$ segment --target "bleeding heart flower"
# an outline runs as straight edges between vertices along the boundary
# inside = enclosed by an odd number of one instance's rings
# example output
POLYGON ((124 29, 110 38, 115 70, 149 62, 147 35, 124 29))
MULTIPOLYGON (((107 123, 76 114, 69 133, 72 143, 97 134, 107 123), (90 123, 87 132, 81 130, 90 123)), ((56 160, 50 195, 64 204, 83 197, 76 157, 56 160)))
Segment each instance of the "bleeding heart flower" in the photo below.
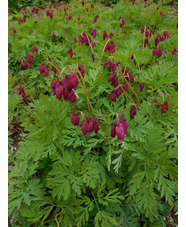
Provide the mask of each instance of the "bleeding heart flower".
POLYGON ((74 124, 76 126, 80 125, 79 124, 79 119, 75 113, 70 115, 71 120, 70 123, 74 124))
POLYGON ((155 46, 157 46, 157 45, 161 40, 161 36, 156 36, 155 41, 155 46))
POLYGON ((22 61, 24 60, 20 60, 21 65, 24 66, 25 66, 24 62, 22 61))
POLYGON ((26 62, 25 65, 26 68, 31 68, 30 64, 26 62))
MULTIPOLYGON (((83 77, 84 78, 85 71, 85 67, 81 64, 78 64, 78 70, 79 70, 83 77)), ((77 73, 77 74, 79 77, 81 76, 77 73)))
POLYGON ((172 55, 176 55, 178 51, 178 49, 176 48, 174 48, 174 52, 173 50, 172 55))
POLYGON ((115 46, 114 41, 110 41, 109 44, 108 42, 105 48, 105 51, 106 53, 107 49, 110 54, 115 52, 115 46))
POLYGON ((157 50, 157 48, 152 51, 152 56, 157 55, 155 56, 161 57, 162 55, 162 51, 159 47, 157 50))
POLYGON ((126 120, 127 119, 124 119, 121 115, 118 120, 117 118, 111 130, 111 137, 113 137, 114 138, 117 134, 118 140, 118 142, 120 142, 124 139, 125 135, 127 135, 128 124, 126 120))
POLYGON ((92 58, 93 62, 95 62, 95 58, 94 54, 92 54, 92 58))
POLYGON ((104 41, 107 37, 108 39, 108 35, 106 31, 104 31, 103 34, 103 39, 104 41))
POLYGON ((71 59, 73 55, 72 47, 70 47, 67 54, 70 55, 71 59))
POLYGON ((23 100, 25 97, 25 93, 24 89, 20 86, 19 91, 19 95, 22 96, 23 100))
POLYGON ((136 114, 136 107, 134 106, 133 105, 130 109, 130 118, 133 118, 136 114))
POLYGON ((93 23, 97 22, 97 20, 99 16, 97 15, 96 15, 93 20, 93 23))
POLYGON ((55 40, 56 36, 56 35, 53 33, 52 35, 55 40))
POLYGON ((92 35, 94 39, 96 36, 96 30, 94 28, 91 32, 91 37, 92 35))
POLYGON ((168 102, 166 101, 165 103, 160 105, 160 106, 162 113, 165 113, 168 109, 168 102))
POLYGON ((33 52, 38 52, 38 51, 35 45, 32 47, 33 52))
POLYGON ((139 84, 140 92, 142 92, 144 88, 144 85, 141 81, 139 84))

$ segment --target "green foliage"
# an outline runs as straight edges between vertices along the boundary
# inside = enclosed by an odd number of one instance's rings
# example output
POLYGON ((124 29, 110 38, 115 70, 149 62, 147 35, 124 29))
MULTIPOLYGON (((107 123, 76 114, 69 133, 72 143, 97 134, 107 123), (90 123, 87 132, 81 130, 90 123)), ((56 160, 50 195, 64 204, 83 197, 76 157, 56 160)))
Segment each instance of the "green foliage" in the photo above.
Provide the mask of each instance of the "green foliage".
MULTIPOLYGON (((26 22, 19 24, 17 20, 23 17, 21 12, 13 13, 9 18, 9 72, 11 76, 9 83, 9 123, 13 124, 19 122, 24 128, 17 152, 9 151, 9 208, 10 226, 17 226, 75 226, 81 227, 96 226, 110 227, 117 226, 133 227, 146 226, 165 226, 164 217, 173 210, 177 211, 178 192, 177 188, 178 162, 177 152, 178 148, 178 93, 178 58, 171 53, 178 45, 177 16, 169 12, 173 9, 169 1, 153 1, 147 9, 142 1, 129 2, 128 0, 120 1, 110 1, 109 4, 114 8, 104 6, 105 2, 93 2, 95 7, 91 9, 91 2, 86 2, 84 7, 80 1, 73 0, 68 6, 62 6, 60 11, 54 8, 52 20, 45 13, 37 16, 28 9, 28 15, 24 15, 26 22), (84 82, 86 87, 86 93, 81 79, 75 92, 77 99, 76 104, 58 100, 52 91, 50 85, 52 80, 63 70, 60 76, 62 78, 71 71, 76 74, 74 67, 81 63, 85 68, 84 82), (109 58, 119 63, 120 70, 127 66, 134 77, 134 81, 130 85, 127 92, 120 95, 115 102, 110 102, 110 94, 114 87, 108 82, 110 74, 107 67, 103 69, 103 62, 109 58), (84 137, 80 126, 72 125, 70 117, 74 112, 78 115, 81 124, 86 116, 97 116, 100 131, 88 133, 84 137), (116 119, 124 109, 123 116, 128 122, 127 133, 122 141, 118 143, 118 137, 111 137, 111 129, 116 119), (157 35, 163 35, 164 30, 169 32, 169 37, 157 45, 164 51, 161 57, 151 56, 155 46, 154 42, 157 35), (84 44, 80 44, 78 36, 84 32, 88 33, 96 44, 93 50, 96 61, 92 62, 92 49, 84 44), (103 31, 115 33, 112 38, 115 44, 115 52, 110 54, 103 49, 108 39, 103 40, 103 31), (154 30, 155 35, 148 36, 149 42, 143 49, 144 36, 140 29, 146 25, 149 31, 154 30), (29 51, 33 53, 34 57, 30 69, 20 65, 20 59, 27 59, 29 51), (25 91, 24 104, 12 85, 13 80, 18 91, 21 84, 25 91), (49 69, 49 78, 45 77, 39 71, 40 64, 46 64, 49 69), (134 117, 130 119, 130 107, 134 101, 138 111, 134 117), (168 108, 164 114, 159 106, 168 100, 168 108), (53 62, 59 70, 56 76, 52 69, 53 62), (91 29, 96 29, 97 33, 95 40, 91 35, 91 29), (71 46, 73 51, 73 59, 67 53, 71 46), (142 93, 139 88, 140 81, 145 85, 142 93), (71 20, 66 19, 64 9, 68 15, 73 15, 71 20), (38 52, 32 52, 32 45, 36 45, 38 52), (126 24, 121 29, 120 24, 123 18, 126 24), (93 17, 99 16, 97 22, 93 24, 93 17), (164 12, 164 17, 160 16, 160 11, 164 12), (51 35, 55 32, 56 38, 51 35), (76 36, 77 43, 73 42, 76 36), (13 28, 17 31, 14 35, 13 28), (88 109, 89 104, 93 107, 88 109), (65 65, 69 67, 64 70, 65 65), (80 16, 80 21, 76 20, 80 16), (154 100, 158 102, 152 104, 154 100)), ((17 11, 21 4, 28 5, 48 6, 49 2, 38 1, 17 1, 17 11)), ((9 137, 9 148, 13 142, 9 137)), ((118 69, 116 76, 121 76, 118 69)))

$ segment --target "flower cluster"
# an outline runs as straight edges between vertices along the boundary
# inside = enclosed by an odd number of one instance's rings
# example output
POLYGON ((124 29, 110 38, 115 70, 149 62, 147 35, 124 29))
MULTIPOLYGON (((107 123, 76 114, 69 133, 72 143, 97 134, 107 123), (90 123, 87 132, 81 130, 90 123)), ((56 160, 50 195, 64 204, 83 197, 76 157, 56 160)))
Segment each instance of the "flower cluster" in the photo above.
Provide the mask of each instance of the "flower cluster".
MULTIPOLYGON (((78 64, 78 69, 83 77, 84 78, 85 71, 85 67, 81 64, 78 64)), ((80 79, 80 76, 77 72, 77 74, 80 79)))
POLYGON ((47 10, 46 13, 47 17, 48 15, 52 20, 53 16, 53 10, 47 10))
POLYGON ((93 23, 97 22, 97 20, 99 16, 97 15, 96 15, 93 20, 93 23))
POLYGON ((28 62, 31 62, 29 63, 33 62, 33 57, 34 57, 32 53, 30 52, 29 51, 28 58, 28 62))
POLYGON ((113 137, 117 136, 118 138, 118 142, 120 143, 125 137, 125 135, 127 135, 128 124, 126 119, 124 119, 121 115, 118 119, 118 116, 117 119, 115 121, 111 130, 111 137, 115 138, 113 137))
POLYGON ((174 48, 174 52, 173 50, 172 55, 176 55, 178 51, 178 49, 176 48, 174 48))
POLYGON ((67 54, 70 55, 71 59, 73 55, 72 47, 70 47, 67 54))
POLYGON ((103 31, 103 39, 104 41, 107 37, 108 39, 108 35, 106 31, 103 31))
POLYGON ((125 24, 125 20, 123 18, 120 24, 121 29, 125 24))
POLYGON ((38 52, 38 51, 35 45, 34 44, 32 48, 33 52, 38 52))
POLYGON ((136 114, 136 107, 134 106, 133 105, 130 109, 130 118, 133 118, 136 114))
POLYGON ((62 80, 62 81, 54 79, 51 83, 50 85, 52 90, 54 91, 53 95, 56 95, 56 98, 62 101, 62 96, 64 100, 67 101, 76 103, 76 96, 74 91, 78 86, 78 80, 76 75, 74 74, 67 74, 62 80))
POLYGON ((85 43, 87 47, 88 45, 89 47, 89 41, 91 44, 91 37, 90 36, 85 33, 87 32, 83 32, 83 34, 81 35, 79 35, 79 39, 81 44, 85 43))
POLYGON ((156 35, 155 42, 155 46, 157 46, 157 45, 160 41, 164 41, 165 39, 169 37, 169 35, 168 31, 164 31, 163 35, 162 36, 162 37, 158 35, 157 37, 156 35))
POLYGON ((95 38, 97 33, 96 34, 96 29, 94 29, 91 31, 91 35, 94 39, 95 38))
POLYGON ((115 52, 115 46, 114 41, 110 40, 112 41, 108 42, 105 48, 105 52, 107 52, 107 50, 110 54, 115 52))
MULTIPOLYGON (((115 87, 115 89, 111 91, 110 97, 111 99, 111 101, 115 101, 124 91, 128 91, 128 84, 124 81, 120 81, 120 84, 117 77, 115 73, 112 73, 110 76, 108 81, 112 83, 110 84, 115 87)), ((126 78, 125 79, 131 83, 133 82, 134 78, 133 74, 129 73, 129 68, 126 68, 124 71, 124 67, 121 71, 124 75, 122 75, 126 78)))
POLYGON ((155 102, 155 106, 156 108, 160 107, 162 112, 162 113, 166 113, 168 109, 168 101, 164 102, 164 103, 159 105, 157 100, 156 99, 151 103, 154 104, 155 102))
POLYGON ((35 5, 32 9, 32 13, 36 12, 34 13, 38 14, 38 11, 35 7, 35 5))
POLYGON ((26 18, 18 18, 18 24, 25 23, 26 22, 26 18))
POLYGON ((152 56, 157 55, 155 56, 161 57, 162 56, 162 52, 161 48, 155 48, 152 52, 152 56))
POLYGON ((48 76, 49 71, 48 67, 45 65, 41 64, 39 67, 40 75, 44 73, 45 77, 47 77, 48 79, 49 74, 48 76))
POLYGON ((20 86, 19 91, 19 95, 23 97, 21 98, 25 98, 25 93, 24 89, 20 86))
POLYGON ((81 126, 81 130, 84 135, 87 136, 87 134, 90 134, 93 130, 96 134, 98 132, 99 128, 98 121, 97 123, 97 118, 95 117, 90 117, 88 116, 85 121, 84 119, 80 125, 79 123, 79 119, 75 112, 74 114, 73 114, 70 115, 71 120, 70 122, 76 126, 81 126))

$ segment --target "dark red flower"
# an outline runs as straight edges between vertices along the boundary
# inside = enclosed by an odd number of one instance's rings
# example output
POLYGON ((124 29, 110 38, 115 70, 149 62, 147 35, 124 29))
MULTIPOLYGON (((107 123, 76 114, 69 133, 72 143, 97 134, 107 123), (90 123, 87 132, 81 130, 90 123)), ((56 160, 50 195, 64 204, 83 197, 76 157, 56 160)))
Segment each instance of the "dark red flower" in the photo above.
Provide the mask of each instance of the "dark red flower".
POLYGON ((82 126, 81 130, 84 135, 87 136, 87 132, 85 124, 82 124, 82 126))
POLYGON ((91 32, 91 37, 92 35, 94 39, 96 36, 96 29, 93 29, 91 32))
POLYGON ((163 16, 164 15, 162 11, 160 11, 160 15, 163 16))
POLYGON ((50 85, 51 88, 55 95, 56 87, 57 85, 55 81, 52 81, 50 85))
POLYGON ((132 55, 131 58, 132 60, 134 57, 134 55, 132 55))
POLYGON ((173 50, 172 55, 176 55, 178 51, 178 49, 176 48, 174 48, 174 52, 173 50))
POLYGON ((97 20, 99 16, 97 15, 96 15, 93 20, 93 23, 97 22, 97 20))
POLYGON ((121 29, 125 24, 125 20, 123 18, 120 24, 121 29))
POLYGON ((94 4, 91 4, 91 8, 94 8, 94 4))
POLYGON ((85 3, 84 2, 83 0, 81 3, 83 7, 85 3))
POLYGON ((161 40, 161 36, 156 36, 155 41, 155 46, 157 46, 157 45, 161 40))
POLYGON ((38 51, 35 45, 32 47, 33 52, 38 52, 38 51))
POLYGON ((80 20, 80 17, 78 17, 78 20, 80 20))
POLYGON ((149 35, 149 33, 146 29, 145 36, 148 37, 149 35))
POLYGON ((162 51, 159 47, 157 50, 157 48, 152 51, 152 56, 157 55, 155 56, 161 57, 162 55, 162 51))
POLYGON ((91 43, 92 42, 91 37, 84 32, 83 33, 83 34, 79 36, 79 39, 82 44, 85 43, 87 47, 88 45, 89 47, 89 41, 91 43))
POLYGON ((57 68, 53 66, 52 69, 55 74, 56 74, 58 70, 57 69, 57 68))
POLYGON ((36 9, 35 6, 32 8, 32 13, 34 13, 36 9))
POLYGON ((95 120, 93 122, 93 129, 95 132, 96 134, 98 132, 99 128, 98 122, 95 120))
POLYGON ((95 45, 96 45, 94 41, 92 44, 93 49, 95 45))
POLYGON ((39 67, 40 75, 43 73, 44 73, 44 67, 42 63, 39 67))
POLYGON ((75 36, 74 40, 76 44, 77 41, 77 38, 75 36))
POLYGON ((28 58, 28 62, 33 62, 33 57, 34 57, 32 53, 30 52, 29 51, 28 58))
POLYGON ((11 11, 9 10, 8 9, 8 14, 11 15, 11 11))
POLYGON ((110 54, 115 52, 115 46, 114 41, 110 41, 109 44, 108 42, 105 48, 105 51, 106 53, 107 49, 110 54))
POLYGON ((150 38, 153 33, 154 36, 154 31, 152 30, 151 30, 150 34, 150 38))
POLYGON ((53 33, 52 35, 55 40, 56 36, 56 35, 53 33))
POLYGON ((147 45, 149 41, 148 38, 146 39, 144 39, 144 46, 146 46, 147 45))
POLYGON ((72 17, 72 15, 69 15, 68 19, 70 20, 72 17))
POLYGON ((111 130, 111 137, 113 137, 114 138, 117 134, 118 140, 118 142, 120 142, 124 139, 125 135, 127 135, 128 124, 126 120, 127 119, 124 119, 121 115, 118 120, 117 118, 111 130))
POLYGON ((161 36, 161 41, 164 41, 167 37, 168 39, 169 35, 168 31, 165 31, 163 34, 162 38, 161 36))
MULTIPOLYGON (((84 78, 85 71, 85 67, 81 64, 78 64, 78 70, 79 70, 83 77, 84 78)), ((79 76, 78 72, 77 75, 79 76)))
POLYGON ((23 97, 21 98, 25 98, 25 93, 24 89, 20 86, 19 91, 19 95, 23 97))
POLYGON ((67 54, 70 55, 71 59, 73 55, 72 47, 70 47, 67 54))
POLYGON ((168 109, 168 102, 166 101, 165 103, 160 105, 160 106, 162 113, 165 113, 168 109))
POLYGON ((93 62, 95 62, 95 58, 94 54, 92 54, 92 58, 93 62))
POLYGON ((58 100, 62 101, 63 91, 62 87, 59 85, 57 86, 56 87, 55 92, 57 99, 60 99, 58 100))
POLYGON ((140 91, 142 92, 144 88, 144 85, 141 81, 139 84, 140 91))
POLYGON ((110 32, 109 36, 110 38, 111 39, 114 34, 113 32, 110 32))
POLYGON ((136 114, 136 107, 134 106, 133 105, 130 109, 130 118, 133 118, 136 114))
POLYGON ((114 102, 115 102, 116 98, 116 95, 115 90, 112 90, 110 94, 111 101, 114 102))
POLYGON ((104 41, 107 37, 108 39, 108 35, 106 31, 104 31, 103 34, 103 39, 104 41))
POLYGON ((30 64, 26 62, 25 65, 26 68, 31 68, 30 64))
POLYGON ((49 74, 48 76, 49 70, 47 66, 45 66, 44 71, 45 78, 46 76, 48 79, 49 74))
POLYGON ((70 115, 71 120, 70 123, 74 124, 76 126, 80 125, 79 124, 79 119, 75 113, 70 115))
POLYGON ((24 66, 25 66, 24 61, 22 60, 20 60, 21 65, 24 66))

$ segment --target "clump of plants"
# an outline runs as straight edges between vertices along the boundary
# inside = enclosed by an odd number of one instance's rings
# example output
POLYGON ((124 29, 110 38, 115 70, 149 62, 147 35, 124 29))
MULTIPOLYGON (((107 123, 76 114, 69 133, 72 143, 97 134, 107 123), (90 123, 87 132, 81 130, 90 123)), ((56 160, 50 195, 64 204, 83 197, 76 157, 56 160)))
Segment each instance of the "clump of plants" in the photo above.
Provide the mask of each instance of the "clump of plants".
POLYGON ((20 135, 22 140, 14 157, 14 163, 9 169, 9 213, 11 226, 137 226, 165 226, 165 215, 177 210, 177 80, 178 31, 177 15, 172 16, 166 2, 140 1, 122 1, 109 7, 97 2, 75 1, 58 9, 51 5, 44 11, 35 6, 22 13, 14 14, 9 11, 9 96, 11 100, 9 107, 9 123, 19 121, 26 131, 20 135), (43 16, 38 16, 39 11, 43 16))

